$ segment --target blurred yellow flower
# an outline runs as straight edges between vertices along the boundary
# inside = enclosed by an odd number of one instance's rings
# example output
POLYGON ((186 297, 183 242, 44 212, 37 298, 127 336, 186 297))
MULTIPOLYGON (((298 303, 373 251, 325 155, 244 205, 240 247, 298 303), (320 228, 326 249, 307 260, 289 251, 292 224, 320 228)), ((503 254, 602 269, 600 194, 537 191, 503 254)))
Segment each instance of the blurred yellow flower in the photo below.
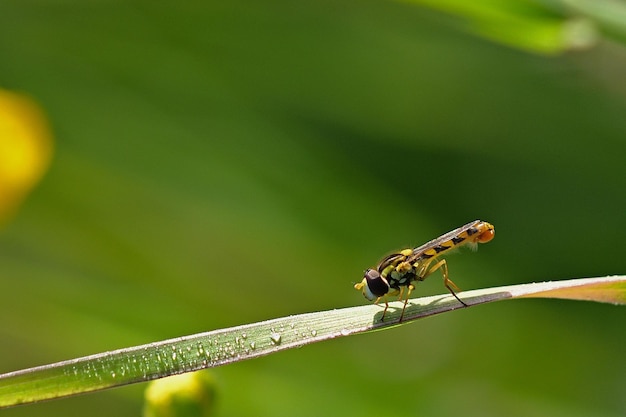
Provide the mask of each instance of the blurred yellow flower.
POLYGON ((34 101, 23 95, 0 89, 0 224, 7 220, 16 209, 30 191, 42 177, 48 167, 52 153, 52 135, 46 119, 42 111, 34 101))
POLYGON ((210 371, 204 370, 167 377, 153 381, 146 387, 143 417, 208 417, 213 415, 216 392, 216 383, 210 371))

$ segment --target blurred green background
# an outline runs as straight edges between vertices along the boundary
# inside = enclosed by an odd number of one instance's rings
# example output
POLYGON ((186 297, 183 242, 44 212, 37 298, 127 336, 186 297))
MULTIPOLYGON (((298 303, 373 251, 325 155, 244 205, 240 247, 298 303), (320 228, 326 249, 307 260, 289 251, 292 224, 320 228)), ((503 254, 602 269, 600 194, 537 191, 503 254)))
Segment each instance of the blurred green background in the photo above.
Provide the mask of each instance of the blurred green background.
MULTIPOLYGON (((450 277, 463 289, 626 272, 623 237, 626 226, 626 127, 625 48, 603 37, 592 48, 553 55, 536 54, 486 40, 467 31, 462 19, 411 4, 377 1, 164 2, 7 0, 0 3, 0 87, 31 94, 44 107, 54 128, 57 148, 48 174, 0 233, 0 373, 143 343, 287 315, 367 303, 351 286, 381 257, 392 250, 420 244, 478 217, 496 225, 496 239, 474 254, 466 253, 449 257, 450 277)), ((217 416, 396 416, 400 415, 473 416, 621 416, 626 415, 625 308, 602 304, 548 300, 528 300, 493 304, 447 314, 390 331, 336 340, 212 370, 217 384, 217 416)), ((3 416, 139 416, 145 383, 82 396, 4 410, 3 416)), ((440 278, 421 283, 416 294, 445 293, 440 278)), ((543 17, 558 21, 560 13, 547 11, 543 17)))

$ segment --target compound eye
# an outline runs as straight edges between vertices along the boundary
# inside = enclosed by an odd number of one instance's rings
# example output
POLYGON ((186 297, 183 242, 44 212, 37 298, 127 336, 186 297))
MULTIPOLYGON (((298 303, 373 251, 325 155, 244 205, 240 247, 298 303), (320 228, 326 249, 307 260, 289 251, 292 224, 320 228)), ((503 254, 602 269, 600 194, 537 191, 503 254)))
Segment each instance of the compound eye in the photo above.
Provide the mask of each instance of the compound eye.
POLYGON ((390 288, 388 283, 386 279, 382 277, 378 271, 373 269, 369 269, 365 272, 364 277, 367 282, 367 286, 370 292, 377 297, 383 296, 388 293, 390 288))
POLYGON ((367 269, 364 276, 368 281, 368 282, 372 280, 377 280, 381 278, 380 274, 377 270, 371 269, 367 269))

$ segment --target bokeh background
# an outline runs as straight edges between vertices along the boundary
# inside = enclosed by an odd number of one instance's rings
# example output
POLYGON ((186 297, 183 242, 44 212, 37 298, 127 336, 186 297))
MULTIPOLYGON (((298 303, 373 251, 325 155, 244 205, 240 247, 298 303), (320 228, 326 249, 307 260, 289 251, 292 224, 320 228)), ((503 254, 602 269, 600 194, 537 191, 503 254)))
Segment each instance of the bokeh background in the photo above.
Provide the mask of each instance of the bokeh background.
MULTIPOLYGON (((55 136, 54 151, 47 174, 0 229, 0 373, 137 344, 294 314, 366 303, 352 287, 366 269, 391 250, 420 244, 476 218, 495 224, 497 238, 477 251, 449 257, 450 277, 463 289, 624 273, 626 118, 625 49, 616 33, 572 10, 521 1, 490 2, 508 13, 485 14, 478 10, 434 10, 419 4, 373 1, 166 2, 5 0, 0 3, 0 87, 29 95, 44 109, 55 136), (561 34, 574 28, 583 40, 558 42, 561 34)), ((528 300, 492 304, 446 314, 389 331, 331 341, 212 370, 217 392, 216 415, 223 416, 453 416, 622 416, 626 414, 625 309, 609 305, 551 300, 528 300)), ((83 396, 5 410, 3 416, 140 416, 144 383, 83 396)), ((416 294, 444 293, 440 279, 420 283, 416 294)))

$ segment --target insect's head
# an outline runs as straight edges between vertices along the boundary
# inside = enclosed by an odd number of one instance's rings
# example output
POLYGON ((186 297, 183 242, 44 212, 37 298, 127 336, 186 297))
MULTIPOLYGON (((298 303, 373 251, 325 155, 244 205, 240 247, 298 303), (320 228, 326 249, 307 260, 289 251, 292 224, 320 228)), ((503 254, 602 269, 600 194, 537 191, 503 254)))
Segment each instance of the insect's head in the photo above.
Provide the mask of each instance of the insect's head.
POLYGON ((359 283, 355 284, 354 288, 362 292, 365 298, 371 301, 373 301, 388 293, 390 288, 388 281, 383 277, 380 274, 377 270, 369 269, 365 272, 363 280, 359 283))

